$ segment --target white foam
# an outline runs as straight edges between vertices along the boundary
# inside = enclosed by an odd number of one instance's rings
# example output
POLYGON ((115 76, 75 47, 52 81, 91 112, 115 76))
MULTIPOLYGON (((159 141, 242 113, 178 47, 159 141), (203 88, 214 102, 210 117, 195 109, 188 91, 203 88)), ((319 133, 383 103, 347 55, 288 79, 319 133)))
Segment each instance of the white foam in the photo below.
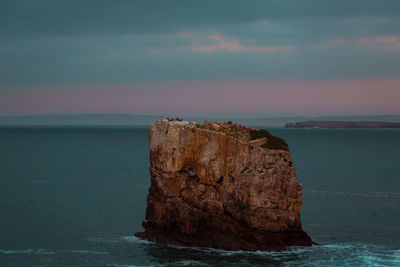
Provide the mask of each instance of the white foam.
POLYGON ((68 253, 81 254, 110 254, 110 252, 106 251, 100 251, 84 250, 67 250, 63 251, 59 251, 62 252, 68 253))
POLYGON ((141 239, 135 236, 122 236, 118 237, 91 237, 86 239, 93 242, 111 243, 126 242, 130 243, 143 244, 156 244, 156 243, 141 239))
POLYGON ((55 250, 43 249, 29 248, 31 249, 19 250, 12 250, 0 249, 0 253, 7 254, 31 254, 46 255, 50 255, 62 253, 84 254, 110 254, 110 252, 104 251, 83 250, 55 250))
POLYGON ((154 267, 158 266, 156 267, 165 266, 160 264, 156 265, 138 265, 124 264, 120 264, 115 263, 111 264, 106 264, 110 266, 123 267, 154 267))
POLYGON ((135 236, 121 236, 120 239, 126 242, 142 244, 151 244, 151 243, 155 244, 154 242, 150 242, 150 241, 139 238, 135 236))
MULTIPOLYGON (((362 265, 369 266, 400 266, 400 249, 391 249, 385 246, 362 243, 345 243, 325 244, 308 247, 290 247, 285 251, 276 252, 266 251, 230 251, 219 249, 200 247, 188 247, 173 245, 166 245, 166 246, 140 239, 134 236, 120 236, 122 237, 108 238, 97 237, 88 239, 97 242, 126 242, 141 245, 150 245, 155 246, 151 249, 175 249, 181 251, 189 257, 196 255, 196 260, 176 259, 176 262, 168 262, 177 266, 199 266, 208 264, 206 258, 210 256, 215 257, 221 257, 221 261, 231 261, 231 257, 238 256, 242 259, 241 264, 247 265, 251 265, 248 259, 254 258, 260 261, 275 262, 283 266, 289 266, 293 265, 300 266, 358 266, 362 265), (200 257, 206 257, 204 261, 200 257)), ((137 265, 119 265, 115 264, 114 266, 139 266, 137 265)), ((155 266, 164 266, 162 263, 155 266)))
POLYGON ((32 249, 18 250, 6 250, 0 249, 0 252, 6 254, 40 254, 44 255, 51 254, 55 254, 56 252, 50 250, 44 249, 36 249, 30 248, 32 249))
POLYGON ((123 264, 119 264, 115 263, 111 264, 107 264, 110 266, 123 267, 156 267, 165 266, 210 266, 207 263, 196 260, 184 260, 180 261, 172 261, 168 262, 168 264, 147 265, 139 265, 123 264))
POLYGON ((208 264, 200 261, 194 260, 185 260, 183 261, 178 261, 173 263, 174 265, 183 266, 208 266, 208 264))

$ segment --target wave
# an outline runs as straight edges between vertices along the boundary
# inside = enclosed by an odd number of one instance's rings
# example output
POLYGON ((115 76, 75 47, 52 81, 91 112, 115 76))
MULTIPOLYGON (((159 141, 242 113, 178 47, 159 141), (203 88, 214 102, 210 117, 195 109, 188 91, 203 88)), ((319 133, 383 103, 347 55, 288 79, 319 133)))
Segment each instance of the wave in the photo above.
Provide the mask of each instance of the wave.
POLYGON ((148 241, 143 239, 141 239, 135 236, 130 236, 110 237, 101 237, 98 236, 94 237, 90 237, 86 239, 89 241, 96 242, 111 243, 126 242, 130 243, 143 244, 156 244, 158 243, 148 241))
POLYGON ((59 254, 63 253, 82 254, 110 254, 110 252, 106 251, 102 251, 82 250, 55 250, 43 249, 29 248, 31 249, 18 250, 14 250, 0 249, 0 253, 7 254, 29 254, 48 255, 59 254))
MULTIPOLYGON (((218 262, 222 265, 251 266, 264 265, 295 266, 396 266, 400 266, 400 249, 396 248, 390 248, 386 246, 364 243, 345 243, 325 244, 309 247, 289 247, 288 250, 279 252, 263 251, 230 251, 219 249, 200 247, 188 247, 173 245, 163 245, 141 239, 134 236, 122 236, 114 238, 90 238, 91 241, 100 242, 123 242, 140 245, 145 245, 151 254, 158 255, 169 259, 169 264, 176 266, 196 266, 209 265, 211 257, 214 262, 218 262)), ((167 266, 161 262, 158 266, 167 266)), ((157 262, 157 257, 153 261, 157 262)), ((117 266, 125 266, 123 265, 114 265, 117 266)))
POLYGON ((209 264, 207 263, 196 260, 183 260, 181 261, 177 261, 166 264, 147 265, 141 265, 123 264, 114 263, 112 264, 108 264, 109 266, 122 267, 150 267, 177 266, 209 266, 209 264))
POLYGON ((308 193, 320 195, 330 195, 347 196, 366 197, 391 197, 400 198, 400 192, 357 192, 337 191, 329 191, 309 190, 303 190, 303 192, 308 193))
MULTIPOLYGON (((116 247, 112 243, 120 243, 134 249, 136 247, 138 255, 143 255, 144 263, 138 265, 133 262, 127 263, 109 263, 110 266, 130 267, 149 266, 203 266, 214 264, 225 266, 260 266, 265 265, 294 266, 400 266, 400 250, 397 246, 391 248, 386 246, 373 244, 352 242, 342 243, 325 244, 309 247, 290 247, 288 250, 279 252, 261 251, 230 251, 219 249, 200 247, 188 247, 172 245, 163 245, 141 239, 134 236, 104 237, 89 237, 88 239, 92 242, 110 243, 110 247, 116 247)), ((65 254, 93 255, 94 257, 112 254, 108 251, 103 251, 79 249, 65 250, 55 250, 40 248, 31 248, 27 249, 0 249, 0 254, 13 255, 32 255, 55 256, 65 254)))
POLYGON ((100 251, 84 250, 66 250, 64 251, 58 251, 61 252, 65 253, 82 254, 96 254, 94 255, 101 254, 110 254, 110 252, 106 251, 100 251))
POLYGON ((0 253, 7 254, 43 254, 41 255, 55 254, 55 252, 50 250, 44 249, 38 249, 30 248, 32 249, 18 250, 10 250, 0 249, 0 253))

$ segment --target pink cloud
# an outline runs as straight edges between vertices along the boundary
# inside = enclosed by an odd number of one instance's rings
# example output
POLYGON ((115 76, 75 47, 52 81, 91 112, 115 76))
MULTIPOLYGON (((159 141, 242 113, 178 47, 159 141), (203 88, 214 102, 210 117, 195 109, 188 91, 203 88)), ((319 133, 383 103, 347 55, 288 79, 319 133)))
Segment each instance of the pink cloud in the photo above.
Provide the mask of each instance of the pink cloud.
POLYGON ((400 50, 400 38, 399 36, 391 35, 386 35, 388 36, 368 37, 363 37, 358 40, 357 43, 363 46, 370 47, 378 48, 386 50, 400 50))
POLYGON ((210 39, 215 40, 221 43, 225 42, 225 41, 217 32, 216 34, 210 35, 207 37, 210 39))
POLYGON ((183 37, 189 38, 194 37, 194 33, 190 31, 186 30, 180 32, 177 34, 183 37))
POLYGON ((385 36, 367 37, 362 37, 355 41, 342 39, 336 39, 330 40, 324 44, 328 45, 353 45, 360 46, 364 48, 372 48, 386 50, 400 50, 400 37, 395 35, 389 35, 385 36))
POLYGON ((328 40, 330 41, 326 42, 326 44, 331 45, 339 45, 351 43, 347 40, 343 39, 334 39, 332 40, 328 40))
POLYGON ((234 38, 227 38, 223 37, 217 33, 208 36, 208 40, 212 40, 217 42, 213 44, 195 45, 185 46, 183 49, 201 52, 206 53, 210 53, 214 52, 218 50, 237 51, 248 51, 269 52, 274 52, 284 50, 294 50, 296 47, 288 45, 282 46, 247 46, 243 45, 240 41, 234 38))

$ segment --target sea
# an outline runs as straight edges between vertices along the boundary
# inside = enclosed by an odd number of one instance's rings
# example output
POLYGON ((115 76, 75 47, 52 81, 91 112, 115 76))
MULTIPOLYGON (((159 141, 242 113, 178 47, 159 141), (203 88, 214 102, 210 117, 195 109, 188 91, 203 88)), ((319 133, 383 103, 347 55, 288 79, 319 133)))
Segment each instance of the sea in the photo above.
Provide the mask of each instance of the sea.
POLYGON ((400 266, 400 129, 299 129, 267 128, 272 133, 285 139, 288 143, 299 180, 303 185, 303 204, 301 215, 304 230, 320 245, 310 247, 292 247, 282 252, 262 252, 228 251, 196 247, 190 248, 152 243, 134 237, 134 233, 143 230, 141 224, 145 217, 146 199, 150 183, 148 127, 0 127, 0 266, 400 266))

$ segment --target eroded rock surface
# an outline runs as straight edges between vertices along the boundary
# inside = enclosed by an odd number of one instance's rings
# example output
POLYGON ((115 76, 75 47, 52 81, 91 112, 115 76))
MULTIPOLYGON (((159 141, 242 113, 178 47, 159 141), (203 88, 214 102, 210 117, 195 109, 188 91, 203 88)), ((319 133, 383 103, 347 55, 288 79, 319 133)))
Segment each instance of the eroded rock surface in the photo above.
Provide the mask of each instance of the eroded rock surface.
POLYGON ((298 182, 293 164, 285 142, 281 139, 271 136, 268 132, 225 122, 207 122, 200 124, 164 118, 157 121, 150 129, 150 159, 151 185, 147 199, 146 220, 143 224, 145 232, 135 234, 142 238, 161 243, 194 246, 202 246, 232 250, 283 250, 290 245, 309 246, 313 244, 309 236, 301 229, 300 212, 302 204, 302 186, 298 182))

